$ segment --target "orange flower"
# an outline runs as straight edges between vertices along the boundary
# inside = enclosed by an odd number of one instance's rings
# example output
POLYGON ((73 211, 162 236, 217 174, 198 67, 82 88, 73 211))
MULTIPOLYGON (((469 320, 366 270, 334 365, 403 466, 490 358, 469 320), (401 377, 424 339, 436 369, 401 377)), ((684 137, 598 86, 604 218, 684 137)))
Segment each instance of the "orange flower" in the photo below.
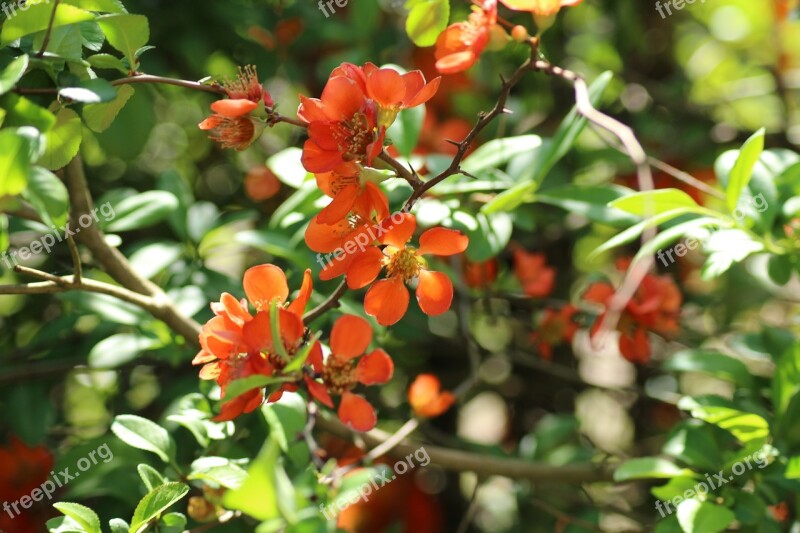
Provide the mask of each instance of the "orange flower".
POLYGON ((415 107, 423 104, 432 98, 438 89, 441 80, 439 76, 427 84, 421 71, 417 70, 403 74, 391 68, 380 68, 368 61, 362 68, 350 63, 344 63, 333 71, 332 75, 342 75, 354 80, 358 83, 362 91, 377 105, 378 113, 378 125, 387 128, 392 124, 401 110, 415 107))
POLYGON ((255 166, 247 174, 244 181, 245 192, 250 199, 254 201, 263 201, 271 198, 278 194, 281 188, 281 183, 273 172, 265 166, 255 166))
POLYGON ((551 360, 553 353, 553 346, 564 342, 571 343, 578 326, 573 320, 578 309, 571 305, 566 305, 558 311, 549 308, 545 309, 544 316, 539 325, 536 332, 531 335, 531 340, 538 345, 539 353, 544 359, 551 360))
POLYGON ((439 379, 435 376, 431 374, 420 374, 414 381, 409 388, 408 394, 409 402, 414 412, 417 416, 430 418, 439 416, 445 412, 451 407, 455 400, 455 396, 450 391, 441 391, 441 385, 439 379))
POLYGON ((368 165, 382 152, 385 128, 378 128, 377 119, 378 110, 375 103, 367 97, 359 82, 346 76, 336 74, 335 70, 324 88, 320 99, 300 96, 301 103, 298 109, 298 117, 308 124, 309 139, 305 142, 301 161, 308 172, 319 173, 329 172, 348 161, 362 162, 368 165))
POLYGON ((395 223, 396 214, 385 221, 383 226, 389 229, 378 238, 387 246, 382 250, 376 247, 369 248, 354 258, 347 268, 346 278, 349 287, 355 289, 370 285, 378 276, 385 265, 387 278, 372 285, 365 296, 364 306, 367 314, 374 316, 381 325, 392 325, 401 319, 408 308, 409 294, 404 284, 417 279, 416 297, 422 311, 431 316, 442 314, 450 308, 453 295, 453 284, 444 273, 428 270, 426 261, 422 256, 430 254, 444 256, 461 253, 467 248, 468 238, 459 231, 437 227, 426 231, 421 235, 419 249, 406 246, 416 228, 416 219, 412 214, 402 213, 400 223, 395 223))
POLYGON ((462 272, 467 286, 471 288, 480 288, 488 286, 497 279, 498 271, 498 262, 495 257, 486 261, 478 262, 473 262, 469 260, 464 255, 462 266, 462 272))
POLYGON ((510 9, 518 11, 527 11, 539 16, 548 17, 557 14, 562 7, 568 7, 580 4, 584 0, 500 0, 500 2, 510 9))
MULTIPOLYGON (((54 466, 53 454, 43 446, 29 446, 13 434, 7 446, 0 448, 0 501, 7 502, 15 502, 28 495, 49 478, 48 474, 54 466)), ((38 506, 31 509, 24 509, 14 508, 21 513, 12 515, 10 510, 3 510, 0 514, 0 530, 9 533, 27 533, 33 531, 42 531, 47 529, 45 525, 47 511, 41 511, 38 506)))
POLYGON ((264 122, 249 116, 263 102, 267 111, 271 111, 274 104, 268 92, 259 81, 255 67, 249 65, 243 69, 239 67, 239 76, 222 84, 229 99, 219 100, 211 104, 211 109, 215 113, 199 124, 200 130, 209 131, 209 138, 220 144, 223 148, 231 148, 241 151, 250 146, 261 134, 265 126, 264 122))
POLYGON ((377 420, 374 408, 363 396, 351 392, 357 384, 370 385, 387 383, 393 375, 394 365, 390 356, 384 350, 376 349, 365 355, 371 341, 373 332, 368 322, 362 318, 352 315, 344 315, 335 322, 332 330, 330 340, 331 353, 324 362, 322 369, 322 383, 306 375, 305 379, 309 392, 316 400, 330 408, 334 407, 331 395, 341 396, 338 412, 339 419, 349 427, 357 431, 368 431, 376 425, 377 420))
POLYGON ((314 175, 318 185, 325 194, 334 200, 315 217, 318 223, 329 225, 333 225, 352 215, 356 215, 362 219, 368 220, 373 218, 373 213, 381 220, 389 216, 389 208, 388 201, 385 195, 375 183, 385 178, 383 174, 368 168, 362 167, 355 163, 345 163, 333 171, 314 175))
MULTIPOLYGON (((679 330, 678 320, 682 299, 679 289, 669 276, 658 276, 647 274, 632 298, 626 305, 620 318, 617 328, 620 333, 619 348, 623 356, 631 362, 646 363, 650 356, 650 346, 647 332, 652 331, 663 336, 670 336, 679 330)), ((597 282, 589 286, 584 294, 584 300, 608 307, 615 293, 613 286, 606 282, 597 282)), ((596 320, 592 333, 595 334, 605 316, 604 312, 596 320)))
POLYGON ((519 248, 514 251, 514 267, 515 273, 521 284, 524 292, 529 296, 536 298, 543 298, 549 296, 553 290, 555 279, 555 269, 546 266, 546 258, 544 254, 538 253, 529 253, 519 248))
MULTIPOLYGON (((227 385, 232 381, 257 374, 271 376, 277 370, 281 370, 287 361, 283 360, 275 353, 270 324, 270 307, 273 301, 282 304, 286 301, 289 291, 285 275, 279 267, 268 263, 250 268, 244 274, 243 283, 247 300, 238 300, 229 293, 223 293, 218 303, 211 303, 211 309, 216 315, 203 326, 200 335, 201 350, 192 361, 194 365, 203 364, 200 374, 201 379, 218 381, 224 399, 227 385), (255 317, 249 312, 247 299, 256 308, 255 317), (267 356, 261 353, 266 350, 267 356)), ((306 270, 302 286, 296 300, 285 309, 279 308, 279 323, 284 349, 290 356, 296 353, 302 343, 304 328, 302 315, 312 291, 312 280, 310 270, 306 270)), ((257 408, 263 400, 261 389, 254 389, 223 404, 218 420, 228 420, 257 408)), ((308 362, 313 365, 317 358, 321 361, 321 350, 317 355, 314 348, 308 362)))
POLYGON ((467 21, 458 22, 450 25, 437 37, 435 53, 437 71, 443 74, 452 74, 466 70, 473 66, 490 41, 491 33, 497 22, 497 0, 484 0, 481 6, 473 6, 473 11, 469 16, 467 21))

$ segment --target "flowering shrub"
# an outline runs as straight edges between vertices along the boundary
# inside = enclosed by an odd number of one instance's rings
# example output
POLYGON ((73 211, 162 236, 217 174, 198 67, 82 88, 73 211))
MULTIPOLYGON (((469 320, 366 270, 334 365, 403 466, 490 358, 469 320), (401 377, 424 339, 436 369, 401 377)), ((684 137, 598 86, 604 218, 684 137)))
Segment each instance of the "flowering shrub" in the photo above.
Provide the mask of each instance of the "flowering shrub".
POLYGON ((402 531, 796 531, 800 467, 800 346, 794 312, 798 300, 800 204, 798 7, 787 1, 672 2, 652 10, 588 0, 420 0, 357 3, 245 2, 148 3, 135 0, 58 0, 3 4, 0 32, 0 360, 0 497, 0 532, 402 531), (670 6, 685 13, 667 22, 651 13, 670 6))

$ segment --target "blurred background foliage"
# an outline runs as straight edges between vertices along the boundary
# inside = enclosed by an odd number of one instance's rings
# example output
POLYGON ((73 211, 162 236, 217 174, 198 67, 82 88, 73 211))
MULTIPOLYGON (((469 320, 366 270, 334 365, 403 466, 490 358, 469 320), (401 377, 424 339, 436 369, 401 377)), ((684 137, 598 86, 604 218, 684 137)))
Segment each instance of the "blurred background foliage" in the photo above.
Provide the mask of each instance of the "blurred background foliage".
MULTIPOLYGON (((406 319, 376 339, 397 361, 395 379, 380 391, 381 421, 390 430, 409 416, 404 391, 418 372, 435 373, 448 388, 468 377, 468 352, 480 351, 479 384, 465 404, 423 427, 429 441, 492 453, 512 452, 533 460, 564 464, 604 455, 622 457, 657 454, 682 415, 674 403, 679 393, 733 393, 729 381, 689 372, 679 379, 658 371, 658 360, 676 347, 658 343, 653 362, 637 369, 613 350, 597 354, 583 337, 557 349, 552 363, 541 360, 529 338, 544 308, 576 299, 589 282, 615 271, 610 253, 591 260, 588 253, 617 232, 620 225, 594 219, 578 208, 533 199, 490 221, 500 242, 487 255, 498 255, 498 281, 474 290, 459 282, 459 303, 444 316, 429 318, 412 306, 406 319), (556 274, 555 290, 545 299, 524 296, 513 268, 513 247, 544 253, 556 274), (473 344, 459 324, 466 315, 473 344)), ((303 137, 297 129, 279 124, 245 152, 220 151, 197 127, 213 97, 176 87, 139 85, 113 125, 101 134, 84 127, 82 153, 97 205, 110 202, 118 216, 105 227, 137 270, 165 288, 184 312, 202 322, 212 316, 207 304, 227 290, 241 297, 240 276, 248 265, 274 261, 286 267, 291 287, 298 287, 304 268, 320 269, 303 242, 304 225, 322 202, 293 151, 303 137), (278 176, 280 185, 262 179, 264 164, 278 176)), ((800 140, 800 27, 796 7, 779 0, 710 0, 690 5, 663 19, 651 1, 591 0, 564 12, 543 39, 542 52, 548 59, 594 80, 607 70, 614 74, 599 106, 633 127, 648 152, 713 184, 715 159, 764 126, 768 148, 797 150, 800 140)), ((192 409, 208 413, 207 389, 189 363, 195 352, 163 324, 133 306, 97 294, 71 293, 54 296, 0 296, 0 438, 18 437, 29 446, 44 446, 59 465, 69 465, 102 443, 109 443, 117 459, 70 483, 58 498, 88 504, 104 519, 129 516, 143 489, 134 465, 153 458, 123 445, 108 431, 114 415, 129 413, 164 422, 177 443, 180 464, 191 463, 199 443, 167 415, 192 409)), ((343 61, 399 64, 434 76, 432 50, 415 48, 405 35, 402 1, 353 0, 326 19, 311 0, 194 0, 190 2, 127 0, 127 10, 149 17, 151 49, 141 56, 141 71, 192 80, 233 77, 238 65, 255 64, 282 114, 293 115, 299 94, 318 95, 332 69, 343 61)), ((681 343, 729 345, 752 357, 763 379, 775 353, 796 330, 797 277, 783 289, 766 285, 740 265, 713 282, 699 281, 699 258, 691 256, 667 269, 684 291, 681 343)), ((535 486, 499 478, 482 480, 474 531, 586 531, 569 516, 601 524, 605 531, 655 523, 651 496, 642 485, 594 486, 585 492, 567 485, 535 486), (547 511, 554 505, 568 517, 547 511)), ((421 142, 430 169, 447 149, 441 139, 466 134, 478 111, 491 108, 501 81, 527 56, 527 47, 514 45, 489 53, 467 74, 446 77, 436 98, 429 104, 421 142)), ((377 505, 361 510, 359 531, 453 531, 465 512, 476 478, 429 468, 386 492, 410 512, 394 515, 377 505), (377 526, 378 515, 402 525, 377 526)), ((479 140, 530 134, 551 137, 574 104, 572 89, 559 80, 530 74, 515 89, 507 106, 514 112, 493 123, 479 140)), ((568 154, 546 176, 541 191, 563 186, 636 185, 628 158, 603 140, 609 137, 587 127, 568 154)), ((232 427, 220 424, 206 454, 235 458, 255 458, 267 432, 263 419, 252 417, 232 427)), ((486 194, 454 193, 419 204, 425 226, 454 219, 453 210, 475 214, 487 201, 486 194)), ((71 273, 70 253, 64 245, 30 265, 56 274, 71 273)), ((11 216, 7 221, 12 247, 31 242, 39 226, 11 216)), ((512 159, 504 172, 511 181, 532 163, 533 151, 512 159)), ((451 21, 465 19, 470 5, 453 1, 451 21)), ((241 522, 215 527, 214 531, 251 531, 253 526, 241 522)), ((397 207, 409 190, 400 184, 389 195, 397 207)), ((361 314, 361 305, 350 294, 342 310, 361 314)), ((28 281, 2 267, 2 283, 28 281)), ((514 23, 529 24, 528 16, 506 12, 514 23)), ((317 284, 321 295, 332 292, 335 282, 317 284)), ((657 185, 676 185, 667 175, 657 175, 657 185)), ((459 263, 442 266, 458 278, 459 263)), ((108 280, 89 264, 88 276, 108 280)), ((774 511, 786 527, 794 519, 774 511)), ((31 100, 47 107, 48 98, 33 96, 31 100)), ((41 517, 57 514, 40 507, 41 517)))

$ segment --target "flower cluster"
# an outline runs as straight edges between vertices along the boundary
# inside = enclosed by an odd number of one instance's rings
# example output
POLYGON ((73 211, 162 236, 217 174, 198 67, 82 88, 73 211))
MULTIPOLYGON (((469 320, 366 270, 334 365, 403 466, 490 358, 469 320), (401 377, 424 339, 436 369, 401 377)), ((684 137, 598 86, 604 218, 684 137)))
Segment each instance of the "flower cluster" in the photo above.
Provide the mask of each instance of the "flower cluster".
POLYGON ((234 397, 228 397, 228 389, 233 382, 254 376, 261 376, 274 387, 266 401, 277 401, 285 391, 296 391, 302 385, 322 404, 333 408, 332 395, 341 397, 338 413, 343 423, 358 431, 367 431, 376 425, 375 411, 363 397, 352 392, 357 384, 369 385, 386 383, 393 375, 393 362, 385 351, 377 349, 365 354, 372 339, 372 331, 367 320, 347 314, 339 318, 333 328, 330 338, 331 353, 325 358, 321 343, 305 328, 302 315, 313 289, 310 271, 305 272, 302 286, 295 300, 288 303, 289 290, 285 273, 275 265, 265 264, 250 268, 244 273, 243 286, 247 298, 240 300, 225 292, 218 302, 210 305, 215 316, 204 325, 200 337, 201 349, 192 364, 203 365, 199 375, 202 379, 215 380, 221 389, 222 407, 216 421, 230 420, 259 407, 264 400, 263 385, 258 384, 245 391, 238 390, 234 397))
MULTIPOLYGON (((631 362, 643 364, 649 361, 651 351, 648 330, 666 337, 676 334, 679 328, 678 319, 682 302, 682 297, 679 289, 671 277, 647 274, 642 281, 636 292, 626 305, 618 322, 617 329, 619 333, 619 349, 621 354, 631 362)), ((596 282, 589 286, 583 296, 586 301, 601 305, 607 310, 615 294, 615 288, 608 282, 596 282)), ((596 321, 591 334, 596 333, 603 322, 607 311, 603 311, 596 321)), ((624 262, 617 266, 625 267, 624 262)))
POLYGON ((199 124, 199 128, 209 132, 209 137, 224 148, 232 148, 240 151, 249 147, 263 132, 266 122, 252 115, 263 103, 265 113, 270 114, 274 107, 274 103, 269 93, 259 81, 256 68, 251 66, 239 69, 239 74, 236 79, 225 82, 222 86, 228 98, 216 101, 210 105, 214 113, 199 124))

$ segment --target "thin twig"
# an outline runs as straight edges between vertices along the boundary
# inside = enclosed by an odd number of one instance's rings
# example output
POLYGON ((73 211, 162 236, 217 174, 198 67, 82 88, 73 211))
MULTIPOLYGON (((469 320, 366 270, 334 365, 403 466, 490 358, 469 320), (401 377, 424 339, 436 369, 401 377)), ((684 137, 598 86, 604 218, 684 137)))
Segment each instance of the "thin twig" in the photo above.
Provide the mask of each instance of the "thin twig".
POLYGON ((79 251, 73 237, 67 232, 67 241, 71 256, 73 264, 73 268, 74 282, 79 285, 80 285, 82 277, 82 266, 79 251))
MULTIPOLYGON (((493 457, 485 454, 445 448, 407 439, 394 446, 387 454, 396 458, 402 458, 424 447, 432 463, 448 471, 463 472, 470 471, 482 476, 498 475, 515 479, 525 479, 536 482, 581 483, 588 482, 611 481, 613 470, 609 465, 588 463, 557 466, 509 457, 493 457)), ((352 441, 356 435, 339 421, 320 417, 317 423, 317 427, 340 437, 352 441)), ((368 445, 375 447, 389 439, 392 435, 380 430, 374 429, 368 432, 356 434, 368 445)))
POLYGON ((481 484, 481 480, 476 478, 475 486, 472 492, 468 505, 468 507, 457 529, 457 533, 467 533, 469 526, 478 510, 478 501, 477 497, 481 484))
POLYGON ((303 316, 303 320, 306 324, 312 321, 324 313, 328 310, 340 306, 339 301, 348 288, 345 280, 343 280, 336 289, 326 300, 316 307, 308 312, 303 316))
MULTIPOLYGON (((204 84, 199 82, 172 78, 146 74, 137 74, 132 76, 117 79, 110 82, 111 86, 116 86, 136 84, 163 84, 176 86, 199 91, 222 95, 226 94, 224 88, 217 84, 204 84)), ((58 94, 59 88, 22 88, 18 87, 14 91, 20 94, 58 94)))
POLYGON ((51 37, 56 15, 57 10, 61 0, 55 0, 54 4, 45 34, 43 40, 42 46, 40 50, 37 55, 38 59, 43 57, 50 42, 51 37))
POLYGON ((388 164, 395 171, 398 176, 405 180, 415 189, 423 186, 425 184, 415 175, 417 174, 406 168, 398 161, 385 151, 384 151, 377 157, 388 164))
POLYGON ((309 454, 313 462, 319 471, 324 467, 325 462, 320 455, 324 452, 314 438, 313 432, 318 416, 318 408, 315 402, 310 401, 306 403, 307 407, 307 420, 301 433, 300 436, 306 443, 309 448, 309 454))

